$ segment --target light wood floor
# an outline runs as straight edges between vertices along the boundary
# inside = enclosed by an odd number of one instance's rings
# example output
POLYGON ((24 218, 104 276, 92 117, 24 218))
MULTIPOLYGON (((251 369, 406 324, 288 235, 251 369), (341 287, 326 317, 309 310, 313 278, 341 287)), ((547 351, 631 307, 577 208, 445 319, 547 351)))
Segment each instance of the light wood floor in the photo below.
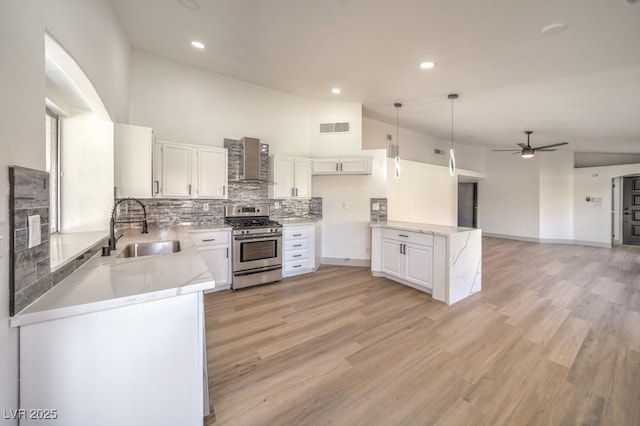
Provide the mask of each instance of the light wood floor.
POLYGON ((451 307, 432 300, 430 296, 386 279, 372 277, 368 268, 322 267, 318 273, 236 292, 215 293, 205 296, 210 399, 213 412, 205 424, 252 425, 429 425, 569 425, 573 424, 640 425, 640 247, 599 248, 541 244, 483 238, 483 291, 451 307))

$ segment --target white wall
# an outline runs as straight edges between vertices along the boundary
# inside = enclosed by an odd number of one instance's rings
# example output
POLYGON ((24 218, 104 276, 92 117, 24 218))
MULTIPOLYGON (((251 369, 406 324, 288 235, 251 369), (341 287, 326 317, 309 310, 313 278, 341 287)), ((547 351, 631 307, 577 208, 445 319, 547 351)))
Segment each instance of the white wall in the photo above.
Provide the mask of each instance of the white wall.
POLYGON ((57 0, 40 3, 45 5, 46 28, 49 32, 81 67, 92 83, 110 114, 113 121, 125 123, 128 117, 129 65, 130 47, 110 2, 106 0, 57 0))
POLYGON ((458 179, 450 176, 448 167, 440 166, 405 160, 400 161, 401 174, 399 179, 393 178, 395 163, 393 159, 387 159, 387 178, 388 220, 418 222, 443 225, 457 226, 457 191, 458 179))
MULTIPOLYGON (((45 16, 40 1, 33 0, 11 1, 2 1, 0 17, 0 92, 2 96, 0 104, 0 321, 0 407, 4 409, 14 409, 18 407, 18 347, 17 330, 9 327, 9 279, 8 166, 15 165, 43 170, 45 165, 44 124, 44 95, 45 91, 44 68, 44 22, 45 16)), ((4 420, 2 424, 17 424, 16 421, 4 420)))
POLYGON ((134 50, 131 57, 130 123, 153 128, 155 136, 162 140, 222 147, 224 138, 240 139, 245 136, 256 137, 269 144, 271 154, 309 156, 309 118, 308 101, 304 99, 223 76, 207 71, 160 58, 134 50))
POLYGON ((484 233, 539 239, 539 223, 540 201, 539 156, 529 159, 523 159, 517 155, 513 155, 507 152, 496 153, 488 151, 486 157, 486 177, 478 182, 478 227, 483 229, 484 233))
POLYGON ((539 160, 539 168, 540 207, 539 216, 540 223, 539 230, 539 239, 552 241, 562 240, 573 240, 573 151, 559 151, 548 154, 538 154, 539 160))
MULTIPOLYGON (((385 136, 389 134, 393 137, 392 144, 396 145, 398 138, 400 142, 400 157, 407 160, 445 166, 448 168, 450 141, 439 139, 429 135, 402 128, 398 129, 398 137, 396 137, 396 126, 365 117, 363 121, 363 148, 367 149, 380 148, 386 149, 389 144, 385 136), (435 149, 439 149, 444 152, 443 156, 434 153, 435 149)), ((457 168, 481 172, 485 170, 485 149, 481 147, 454 144, 457 168)))
POLYGON ((109 214, 113 204, 114 170, 114 123, 106 123, 97 119, 91 112, 60 119, 63 143, 60 155, 62 175, 60 179, 61 201, 60 231, 66 233, 106 230, 109 226, 109 214))
POLYGON ((574 217, 574 241, 608 247, 612 244, 612 178, 640 173, 640 164, 629 165, 607 166, 575 169, 573 178, 574 182, 573 189, 574 217), (602 203, 586 202, 586 196, 602 198, 602 203))

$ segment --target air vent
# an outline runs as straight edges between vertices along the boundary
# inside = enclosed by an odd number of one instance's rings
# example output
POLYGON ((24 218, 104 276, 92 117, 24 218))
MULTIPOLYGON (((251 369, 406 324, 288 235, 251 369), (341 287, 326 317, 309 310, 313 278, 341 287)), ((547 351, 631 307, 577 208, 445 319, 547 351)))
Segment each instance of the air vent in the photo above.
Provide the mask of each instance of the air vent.
POLYGON ((320 123, 320 134, 339 133, 348 133, 350 128, 350 122, 339 122, 335 123, 320 123))

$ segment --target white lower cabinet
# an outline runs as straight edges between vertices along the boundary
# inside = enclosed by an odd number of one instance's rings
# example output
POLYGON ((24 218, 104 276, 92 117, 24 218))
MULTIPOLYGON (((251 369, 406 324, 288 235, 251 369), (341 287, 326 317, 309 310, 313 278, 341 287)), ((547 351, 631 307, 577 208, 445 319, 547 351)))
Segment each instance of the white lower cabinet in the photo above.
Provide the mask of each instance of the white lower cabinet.
POLYGON ((191 232, 191 236, 200 253, 215 281, 215 289, 211 291, 217 291, 231 288, 232 277, 231 248, 231 230, 203 230, 201 231, 195 231, 191 232))
POLYGON ((433 274, 433 237, 430 235, 401 231, 390 229, 383 229, 381 246, 382 250, 382 258, 381 260, 382 272, 396 277, 416 285, 429 289, 433 288, 432 280, 433 274))
POLYGON ((20 425, 202 425, 209 406, 207 372, 203 296, 201 291, 82 314, 20 326, 20 406, 39 415, 22 417, 20 425))
POLYGON ((310 224, 283 225, 283 276, 286 277, 312 272, 317 268, 316 261, 316 225, 309 223, 310 224))

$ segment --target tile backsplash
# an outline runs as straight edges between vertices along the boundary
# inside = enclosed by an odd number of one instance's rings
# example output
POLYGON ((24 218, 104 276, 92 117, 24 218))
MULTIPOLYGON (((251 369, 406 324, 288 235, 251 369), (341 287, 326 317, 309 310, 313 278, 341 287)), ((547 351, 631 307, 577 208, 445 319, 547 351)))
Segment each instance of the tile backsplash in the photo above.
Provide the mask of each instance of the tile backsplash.
POLYGON ((387 221, 387 198, 370 198, 370 220, 375 222, 380 221, 387 221), (374 211, 374 204, 378 204, 378 209, 374 211))

